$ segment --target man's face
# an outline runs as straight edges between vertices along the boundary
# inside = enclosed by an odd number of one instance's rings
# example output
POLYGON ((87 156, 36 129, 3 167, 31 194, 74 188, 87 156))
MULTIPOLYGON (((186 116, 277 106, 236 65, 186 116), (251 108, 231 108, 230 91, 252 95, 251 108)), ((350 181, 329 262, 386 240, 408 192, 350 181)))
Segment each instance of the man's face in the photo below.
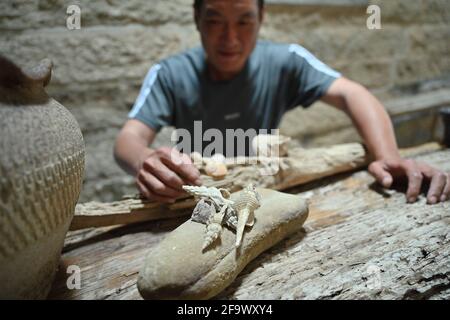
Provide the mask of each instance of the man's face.
POLYGON ((200 11, 196 13, 196 18, 197 28, 200 33, 203 46, 207 55, 207 59, 211 74, 216 80, 226 80, 231 78, 240 72, 243 68, 248 58, 255 46, 262 20, 263 12, 260 12, 257 0, 204 0, 204 3, 200 11))

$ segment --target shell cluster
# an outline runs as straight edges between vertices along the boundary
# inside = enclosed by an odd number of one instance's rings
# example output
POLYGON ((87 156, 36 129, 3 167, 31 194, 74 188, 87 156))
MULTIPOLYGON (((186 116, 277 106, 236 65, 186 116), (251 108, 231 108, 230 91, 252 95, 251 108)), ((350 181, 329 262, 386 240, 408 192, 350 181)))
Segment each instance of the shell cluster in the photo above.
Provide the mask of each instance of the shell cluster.
MULTIPOLYGON (((259 162, 268 168, 267 174, 276 174, 280 165, 280 157, 286 157, 288 154, 288 145, 292 138, 277 134, 261 134, 254 137, 252 141, 252 148, 259 162)), ((200 170, 215 180, 223 180, 229 173, 229 169, 237 164, 231 158, 227 159, 223 154, 217 153, 210 157, 203 157, 199 152, 191 152, 190 157, 194 165, 200 170)), ((236 158, 234 160, 238 162, 236 158)))
POLYGON ((231 229, 236 231, 236 247, 241 246, 242 238, 246 226, 253 226, 255 221, 254 212, 261 204, 261 198, 253 184, 249 184, 240 194, 238 198, 234 201, 230 199, 230 193, 225 189, 218 189, 214 187, 207 187, 183 186, 183 189, 190 194, 200 199, 199 200, 192 214, 191 220, 206 225, 206 229, 203 247, 203 251, 219 238, 224 224, 231 229))
POLYGON ((196 152, 192 152, 190 156, 194 164, 198 169, 202 170, 209 176, 216 180, 220 180, 224 178, 228 173, 228 169, 225 162, 225 157, 221 154, 216 154, 210 158, 206 157, 202 157, 201 153, 196 152))
POLYGON ((260 134, 253 139, 252 142, 253 151, 259 156, 266 157, 283 157, 288 155, 288 144, 291 139, 292 138, 281 135, 260 134))

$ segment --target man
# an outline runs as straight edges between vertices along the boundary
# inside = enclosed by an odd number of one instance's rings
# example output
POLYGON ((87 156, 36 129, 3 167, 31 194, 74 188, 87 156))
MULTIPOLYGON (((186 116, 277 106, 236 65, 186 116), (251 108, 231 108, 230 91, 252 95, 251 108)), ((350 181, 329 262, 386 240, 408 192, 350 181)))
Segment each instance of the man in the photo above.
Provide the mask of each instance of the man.
POLYGON ((400 158, 390 118, 379 101, 362 86, 345 78, 319 61, 305 49, 298 45, 287 45, 256 41, 264 15, 264 5, 262 0, 196 0, 194 5, 195 23, 200 34, 203 48, 197 48, 164 60, 149 71, 135 105, 130 113, 129 118, 117 138, 114 154, 118 163, 129 173, 136 176, 136 183, 141 193, 149 199, 169 203, 183 194, 181 186, 185 184, 201 184, 199 173, 186 154, 179 153, 168 147, 153 150, 149 148, 161 126, 172 125, 192 132, 194 121, 201 120, 204 128, 217 128, 222 131, 227 128, 237 128, 272 129, 277 127, 284 112, 299 105, 307 107, 319 99, 347 113, 352 119, 375 160, 369 165, 369 171, 383 187, 389 188, 395 180, 404 178, 408 179, 407 202, 416 202, 424 180, 430 181, 427 197, 429 205, 448 200, 450 193, 450 176, 425 164, 400 158))

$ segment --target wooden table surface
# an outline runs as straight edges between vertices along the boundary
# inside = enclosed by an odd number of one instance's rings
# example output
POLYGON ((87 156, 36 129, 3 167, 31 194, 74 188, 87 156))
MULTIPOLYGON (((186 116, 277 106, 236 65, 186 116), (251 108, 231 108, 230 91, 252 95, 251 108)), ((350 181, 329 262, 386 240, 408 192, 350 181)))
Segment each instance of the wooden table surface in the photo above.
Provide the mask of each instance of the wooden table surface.
MULTIPOLYGON (((416 204, 407 204, 400 187, 396 190, 383 190, 374 183, 374 179, 365 170, 320 180, 288 191, 310 200, 310 214, 302 230, 264 253, 248 265, 228 289, 216 298, 223 299, 450 299, 450 202, 429 206, 423 194, 416 204)), ((188 218, 178 218, 169 220, 143 223, 121 227, 108 227, 68 232, 59 268, 49 299, 141 299, 136 286, 137 277, 147 251, 188 218), (81 270, 81 289, 68 290, 66 283, 69 276, 66 272, 69 265, 77 265, 81 270)), ((450 149, 422 154, 415 157, 450 173, 450 149)))

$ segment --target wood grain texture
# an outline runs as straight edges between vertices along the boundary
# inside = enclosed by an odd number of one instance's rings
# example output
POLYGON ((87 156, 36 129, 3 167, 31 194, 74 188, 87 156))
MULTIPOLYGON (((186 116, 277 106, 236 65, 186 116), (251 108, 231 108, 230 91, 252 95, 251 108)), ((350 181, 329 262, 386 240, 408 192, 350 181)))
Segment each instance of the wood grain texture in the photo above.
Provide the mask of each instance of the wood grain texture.
MULTIPOLYGON (((232 192, 241 190, 251 183, 258 187, 282 190, 324 177, 361 168, 367 164, 368 158, 364 147, 357 143, 332 146, 327 148, 318 148, 308 149, 296 148, 289 150, 289 157, 277 158, 247 158, 243 157, 230 159, 229 172, 225 179, 215 180, 206 175, 201 175, 205 186, 212 187, 225 188, 232 192)), ((135 197, 111 203, 100 203, 94 202, 77 205, 75 216, 71 225, 71 230, 77 230, 90 227, 96 227, 131 223, 177 217, 189 214, 188 208, 194 208, 196 201, 191 197, 179 198, 176 203, 170 205, 160 204, 135 197)))
MULTIPOLYGON (((310 218, 305 229, 305 234, 298 234, 267 254, 261 255, 236 279, 235 283, 222 294, 221 298, 244 299, 417 299, 427 298, 450 299, 450 207, 448 202, 434 206, 426 205, 426 200, 423 196, 417 204, 406 205, 404 195, 395 191, 383 191, 371 183, 372 179, 366 172, 358 172, 347 178, 313 190, 311 196, 310 218)), ((450 170, 450 153, 446 151, 425 158, 443 169, 450 170)))
MULTIPOLYGON (((299 194, 310 200, 310 214, 303 230, 264 253, 247 266, 230 287, 217 298, 224 299, 362 299, 450 299, 450 202, 428 206, 423 194, 417 204, 407 205, 402 190, 384 190, 375 185, 373 179, 365 170, 324 179, 291 189, 290 193, 299 194)), ((81 230, 69 233, 61 262, 61 267, 51 293, 51 298, 66 299, 141 299, 136 286, 138 272, 149 249, 155 245, 169 232, 188 218, 177 218, 170 220, 149 222, 123 227, 111 227, 81 230), (82 290, 68 290, 66 286, 66 267, 72 264, 78 265, 82 271, 82 290)), ((450 150, 428 152, 417 158, 450 172, 450 150)))
MULTIPOLYGON (((351 171, 366 166, 368 159, 363 147, 359 144, 345 144, 326 148, 305 149, 297 148, 291 151, 291 156, 284 159, 287 168, 281 170, 275 175, 260 175, 264 167, 248 165, 249 160, 245 158, 237 158, 227 165, 231 168, 229 176, 222 180, 215 180, 203 174, 204 185, 209 187, 226 188, 232 192, 240 190, 248 184, 253 183, 259 187, 264 187, 276 190, 283 190, 325 177, 339 173, 351 171), (246 165, 237 165, 241 163, 246 165)), ((69 230, 79 230, 84 228, 110 226, 148 221, 167 219, 189 215, 196 202, 193 198, 188 196, 178 199, 176 203, 169 205, 161 204, 144 199, 137 195, 125 196, 123 200, 109 203, 90 202, 77 205, 75 215, 69 230)), ((408 157, 442 149, 442 146, 436 143, 429 143, 418 147, 401 150, 403 156, 408 157)))

